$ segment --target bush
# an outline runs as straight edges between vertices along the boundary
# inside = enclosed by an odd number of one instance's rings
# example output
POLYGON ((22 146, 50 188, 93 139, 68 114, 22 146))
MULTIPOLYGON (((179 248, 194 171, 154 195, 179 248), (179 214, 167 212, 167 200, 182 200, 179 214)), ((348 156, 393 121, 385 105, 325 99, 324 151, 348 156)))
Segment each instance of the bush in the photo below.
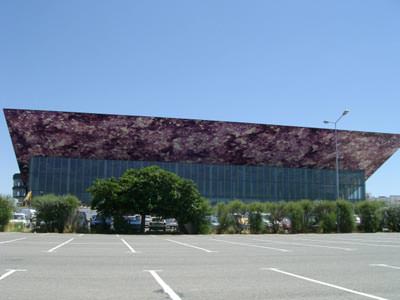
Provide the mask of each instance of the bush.
POLYGON ((10 200, 8 197, 0 195, 0 231, 4 231, 5 226, 7 225, 12 215, 12 210, 13 208, 10 200))
POLYGON ((384 228, 390 231, 395 232, 400 232, 400 206, 396 205, 397 206, 393 206, 385 207, 381 209, 382 221, 382 229, 384 228))
POLYGON ((339 226, 339 232, 344 233, 350 233, 353 231, 354 227, 354 218, 353 207, 351 203, 347 201, 341 200, 340 200, 336 202, 338 218, 337 219, 339 226))
POLYGON ((279 202, 281 203, 270 203, 272 204, 268 205, 268 209, 270 210, 271 215, 272 229, 274 233, 277 233, 281 231, 282 230, 281 223, 282 220, 285 216, 285 205, 287 205, 283 202, 279 202))
POLYGON ((291 233, 299 233, 304 232, 304 212, 303 208, 301 204, 297 202, 290 202, 285 205, 284 212, 285 210, 285 214, 291 221, 291 233))
POLYGON ((36 208, 37 212, 37 220, 38 224, 45 223, 45 230, 48 231, 53 232, 56 230, 60 233, 64 232, 67 226, 72 226, 72 219, 74 216, 80 203, 78 199, 74 196, 69 195, 63 196, 57 196, 52 194, 42 195, 44 196, 34 197, 32 202, 32 206, 36 208))
POLYGON ((250 233, 255 234, 259 234, 264 232, 265 230, 262 218, 261 213, 257 211, 249 213, 249 217, 250 233))
POLYGON ((237 233, 238 229, 236 225, 236 222, 227 204, 223 203, 218 203, 217 206, 217 215, 220 225, 218 229, 217 228, 217 233, 237 233))
POLYGON ((314 203, 314 213, 315 221, 318 225, 319 227, 319 231, 326 233, 336 232, 337 228, 336 227, 336 206, 335 202, 331 201, 319 201, 314 203))
POLYGON ((381 216, 382 210, 379 208, 383 207, 384 203, 376 201, 362 201, 357 204, 356 208, 361 220, 360 229, 365 232, 375 232, 380 230, 380 225, 382 221, 382 214, 381 216))

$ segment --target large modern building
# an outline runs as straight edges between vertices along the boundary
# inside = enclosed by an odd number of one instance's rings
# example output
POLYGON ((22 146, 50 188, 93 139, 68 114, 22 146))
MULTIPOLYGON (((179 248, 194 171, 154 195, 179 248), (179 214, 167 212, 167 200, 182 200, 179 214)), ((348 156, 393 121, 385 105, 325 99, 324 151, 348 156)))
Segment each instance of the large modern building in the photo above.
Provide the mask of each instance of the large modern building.
MULTIPOLYGON (((6 119, 23 181, 34 196, 46 193, 65 194, 70 193, 79 197, 82 201, 89 202, 91 197, 86 190, 96 178, 119 177, 126 169, 157 165, 195 182, 203 196, 214 202, 235 199, 247 201, 268 201, 310 199, 336 199, 335 136, 333 130, 327 129, 185 119, 64 112, 12 109, 4 109, 6 119)), ((340 197, 351 200, 365 199, 365 182, 400 146, 400 134, 392 134, 349 131, 338 131, 340 160, 340 197)))

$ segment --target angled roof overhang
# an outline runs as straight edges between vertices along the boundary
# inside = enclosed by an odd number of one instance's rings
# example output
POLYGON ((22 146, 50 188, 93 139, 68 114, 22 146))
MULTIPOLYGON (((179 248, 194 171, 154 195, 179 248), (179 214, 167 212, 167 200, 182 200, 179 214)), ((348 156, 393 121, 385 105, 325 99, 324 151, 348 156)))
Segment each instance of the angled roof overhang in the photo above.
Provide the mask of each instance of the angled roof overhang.
MULTIPOLYGON (((192 163, 251 165, 262 165, 301 168, 335 169, 335 146, 334 131, 329 129, 312 128, 244 123, 136 116, 113 115, 14 109, 4 109, 5 115, 16 156, 21 172, 26 174, 31 156, 46 156, 93 159, 161 161, 172 162, 178 161, 192 163)), ((352 131, 338 130, 340 146, 340 168, 346 170, 363 170, 367 179, 400 147, 400 134, 390 134, 352 131)))

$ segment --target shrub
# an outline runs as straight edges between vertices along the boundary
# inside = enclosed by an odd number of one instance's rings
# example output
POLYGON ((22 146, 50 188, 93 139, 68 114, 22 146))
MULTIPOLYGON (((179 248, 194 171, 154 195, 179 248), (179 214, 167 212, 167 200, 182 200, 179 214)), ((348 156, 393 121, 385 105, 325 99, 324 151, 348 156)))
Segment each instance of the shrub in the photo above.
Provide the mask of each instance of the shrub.
POLYGON ((263 233, 265 229, 264 226, 262 218, 261 213, 257 211, 256 211, 249 213, 249 221, 250 229, 250 233, 256 234, 263 233))
POLYGON ((218 203, 217 206, 217 215, 220 225, 217 231, 219 233, 231 233, 229 234, 240 232, 238 228, 234 217, 230 210, 231 207, 224 203, 218 203))
POLYGON ((315 218, 315 222, 317 223, 319 227, 319 231, 326 233, 336 232, 336 206, 335 202, 331 201, 319 201, 314 203, 314 208, 313 213, 315 218))
POLYGON ((291 233, 299 233, 304 232, 304 212, 303 208, 301 204, 297 202, 290 202, 286 204, 284 208, 285 214, 291 221, 291 233))
POLYGON ((37 221, 39 224, 44 221, 47 231, 53 232, 56 230, 60 233, 64 232, 67 226, 71 226, 73 217, 79 205, 79 200, 74 196, 69 195, 63 196, 57 196, 52 194, 44 195, 43 196, 35 197, 34 198, 31 205, 37 209, 37 221))
POLYGON ((365 232, 374 232, 378 231, 382 220, 381 210, 380 209, 384 204, 383 202, 373 201, 362 201, 357 204, 356 208, 361 220, 360 229, 365 232))
POLYGON ((12 215, 12 205, 9 198, 5 196, 1 196, 0 194, 0 231, 3 231, 5 227, 8 223, 12 215))
POLYGON ((344 233, 349 233, 353 231, 354 227, 354 218, 353 207, 351 203, 347 201, 341 200, 340 200, 336 202, 337 210, 338 217, 337 218, 339 230, 339 232, 344 233))
POLYGON ((271 203, 269 206, 269 208, 271 215, 272 229, 274 233, 277 233, 281 231, 282 230, 281 225, 280 226, 282 220, 285 216, 285 203, 283 202, 279 202, 281 203, 271 203))
POLYGON ((385 207, 381 209, 382 221, 382 228, 384 228, 390 231, 395 232, 400 232, 400 206, 396 205, 397 206, 393 206, 385 207))

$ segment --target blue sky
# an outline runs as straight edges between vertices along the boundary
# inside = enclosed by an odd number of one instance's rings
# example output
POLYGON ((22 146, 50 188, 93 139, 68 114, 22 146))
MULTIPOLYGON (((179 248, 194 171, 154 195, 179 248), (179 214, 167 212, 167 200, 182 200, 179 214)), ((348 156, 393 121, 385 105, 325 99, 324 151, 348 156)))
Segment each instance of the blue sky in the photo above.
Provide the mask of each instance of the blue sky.
MULTIPOLYGON (((317 127, 325 128, 324 119, 334 120, 345 108, 352 111, 338 124, 341 129, 396 133, 400 133, 400 2, 395 0, 378 1, 358 0, 307 1, 299 0, 267 1, 160 1, 81 1, 1 0, 0 5, 0 107, 192 118, 317 127)), ((400 151, 384 164, 367 182, 367 191, 375 195, 400 195, 399 175, 400 151)), ((11 194, 12 174, 18 170, 15 157, 3 113, 0 117, 0 194, 11 194)))

